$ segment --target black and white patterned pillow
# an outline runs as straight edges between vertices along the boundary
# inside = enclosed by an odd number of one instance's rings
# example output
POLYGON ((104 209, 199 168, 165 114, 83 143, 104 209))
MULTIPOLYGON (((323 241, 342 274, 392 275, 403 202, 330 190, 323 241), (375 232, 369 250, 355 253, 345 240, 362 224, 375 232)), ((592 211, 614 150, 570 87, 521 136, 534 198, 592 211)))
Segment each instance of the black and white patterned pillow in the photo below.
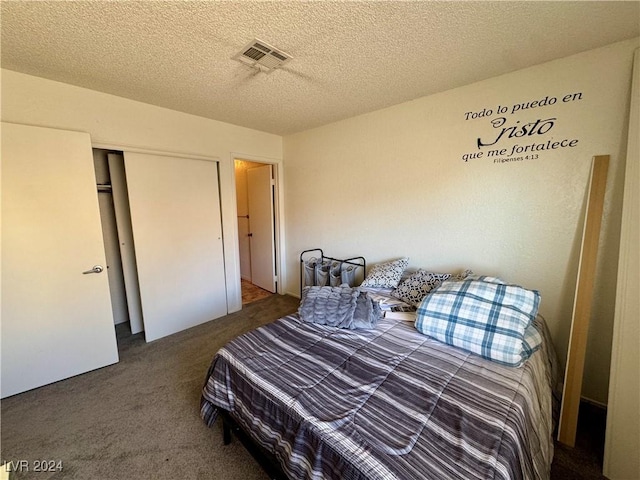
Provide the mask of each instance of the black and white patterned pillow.
POLYGON ((361 284, 362 287, 389 288, 397 288, 403 273, 407 266, 409 259, 405 257, 392 261, 374 265, 369 273, 361 284))
POLYGON ((459 281, 464 279, 473 273, 472 270, 466 270, 458 274, 440 273, 430 272, 423 269, 419 269, 406 279, 401 282, 395 290, 391 292, 391 295, 409 304, 417 307, 427 294, 446 280, 459 281))
POLYGON ((440 285, 443 281, 451 278, 451 274, 447 273, 438 273, 430 272, 420 269, 413 274, 401 283, 398 286, 391 294, 393 296, 411 305, 418 306, 422 300, 431 290, 440 285))

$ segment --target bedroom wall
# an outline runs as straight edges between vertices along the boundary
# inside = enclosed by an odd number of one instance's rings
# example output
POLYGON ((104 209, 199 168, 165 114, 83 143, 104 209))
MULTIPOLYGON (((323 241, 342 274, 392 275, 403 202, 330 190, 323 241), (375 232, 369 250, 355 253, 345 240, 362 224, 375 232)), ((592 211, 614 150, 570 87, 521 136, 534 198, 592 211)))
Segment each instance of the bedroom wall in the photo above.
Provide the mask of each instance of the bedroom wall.
MULTIPOLYGON (((319 247, 333 257, 365 256, 369 265, 402 256, 410 256, 410 266, 446 272, 470 268, 476 273, 496 275, 542 293, 541 312, 546 318, 563 365, 566 357, 592 155, 611 154, 583 389, 583 396, 606 404, 612 334, 633 50, 640 44, 634 39, 561 59, 293 135, 284 137, 288 272, 298 272, 300 250, 319 247)), ((290 273, 285 291, 295 295, 298 291, 298 276, 290 273)))
POLYGON ((222 218, 224 233, 224 243, 228 304, 229 312, 241 309, 240 275, 233 158, 237 156, 260 157, 282 161, 282 137, 266 133, 138 102, 66 84, 2 69, 1 74, 1 121, 88 132, 94 145, 114 147, 126 151, 127 147, 180 154, 200 155, 219 158, 222 218))
POLYGON ((635 52, 631 110, 629 131, 637 133, 629 136, 625 172, 624 199, 622 215, 621 234, 615 314, 613 334, 613 346, 607 415, 607 427, 604 453, 603 472, 609 480, 640 478, 640 414, 640 376, 637 369, 640 364, 640 354, 638 347, 640 336, 640 299, 638 295, 640 288, 640 256, 638 248, 640 242, 640 49, 635 52))

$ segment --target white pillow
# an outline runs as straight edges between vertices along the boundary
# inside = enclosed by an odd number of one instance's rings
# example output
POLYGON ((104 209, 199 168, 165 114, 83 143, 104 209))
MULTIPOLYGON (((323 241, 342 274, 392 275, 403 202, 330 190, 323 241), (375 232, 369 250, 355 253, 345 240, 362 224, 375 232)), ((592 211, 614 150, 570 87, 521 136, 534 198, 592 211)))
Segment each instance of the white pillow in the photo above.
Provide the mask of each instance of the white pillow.
POLYGON ((397 287, 402 275, 408 264, 409 259, 406 257, 388 262, 374 265, 369 273, 361 284, 362 287, 395 288, 397 287))

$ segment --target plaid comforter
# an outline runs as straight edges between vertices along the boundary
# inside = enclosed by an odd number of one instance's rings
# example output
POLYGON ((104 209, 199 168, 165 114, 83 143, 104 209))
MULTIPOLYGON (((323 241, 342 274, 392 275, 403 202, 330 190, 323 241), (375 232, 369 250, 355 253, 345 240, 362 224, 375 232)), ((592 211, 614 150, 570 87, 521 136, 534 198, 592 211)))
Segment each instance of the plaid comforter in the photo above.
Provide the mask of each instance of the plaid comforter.
POLYGON ((539 317, 535 322, 545 337, 544 345, 520 368, 504 366, 439 342, 418 332, 411 323, 384 318, 375 329, 357 331, 301 322, 296 315, 291 315, 234 339, 218 352, 212 362, 202 394, 201 416, 208 425, 212 425, 220 409, 227 410, 258 444, 274 453, 286 474, 293 479, 495 479, 548 478, 553 454, 552 390, 554 365, 546 328, 539 317))

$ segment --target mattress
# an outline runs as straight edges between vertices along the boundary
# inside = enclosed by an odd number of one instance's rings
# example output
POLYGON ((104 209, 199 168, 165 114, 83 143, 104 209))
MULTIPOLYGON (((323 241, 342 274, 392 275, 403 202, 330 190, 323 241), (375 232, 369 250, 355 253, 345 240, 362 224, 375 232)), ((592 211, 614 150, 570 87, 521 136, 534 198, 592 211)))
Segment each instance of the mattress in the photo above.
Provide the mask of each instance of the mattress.
POLYGON ((240 336, 218 351, 211 364, 201 397, 201 416, 209 426, 214 423, 221 409, 226 410, 254 441, 272 454, 290 479, 338 478, 343 479, 512 479, 549 478, 553 452, 555 357, 543 319, 537 316, 535 324, 544 336, 543 345, 519 368, 504 366, 435 340, 418 332, 410 322, 384 317, 373 330, 350 330, 302 322, 295 313, 240 336))

